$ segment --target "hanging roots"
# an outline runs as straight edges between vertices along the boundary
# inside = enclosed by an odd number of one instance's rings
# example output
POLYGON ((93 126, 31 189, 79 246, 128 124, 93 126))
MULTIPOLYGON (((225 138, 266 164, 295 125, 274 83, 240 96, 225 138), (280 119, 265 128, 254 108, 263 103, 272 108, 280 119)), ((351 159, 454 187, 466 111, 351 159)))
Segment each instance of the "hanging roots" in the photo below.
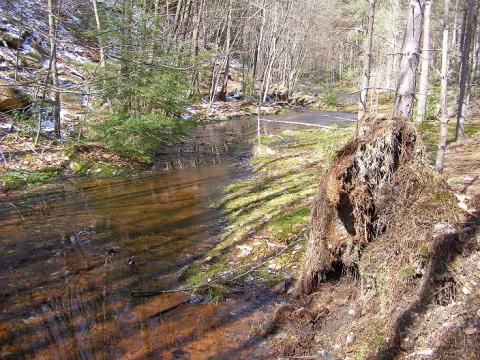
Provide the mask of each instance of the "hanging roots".
POLYGON ((368 119, 360 126, 359 137, 349 142, 337 153, 336 158, 330 169, 323 179, 312 207, 310 240, 301 277, 296 287, 299 292, 307 294, 313 292, 318 282, 323 280, 334 267, 338 269, 339 263, 344 268, 353 268, 358 261, 362 247, 386 229, 377 212, 379 205, 381 191, 401 165, 414 160, 420 152, 416 150, 417 136, 413 124, 402 120, 380 120, 368 119))

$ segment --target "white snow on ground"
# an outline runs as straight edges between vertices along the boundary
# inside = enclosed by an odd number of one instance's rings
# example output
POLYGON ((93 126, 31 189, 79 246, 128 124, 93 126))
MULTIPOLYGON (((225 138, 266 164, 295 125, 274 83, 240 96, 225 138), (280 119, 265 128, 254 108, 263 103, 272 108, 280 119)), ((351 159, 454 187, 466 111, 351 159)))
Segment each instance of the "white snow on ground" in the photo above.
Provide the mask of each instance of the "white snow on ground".
MULTIPOLYGON (((43 1, 35 0, 0 0, 0 41, 5 46, 0 46, 0 79, 11 84, 16 84, 13 78, 17 53, 16 48, 7 45, 6 40, 13 40, 20 45, 20 67, 17 72, 20 82, 26 82, 34 80, 38 69, 42 69, 42 75, 49 66, 48 12, 43 1)), ((82 26, 82 20, 77 10, 79 6, 86 5, 72 0, 62 0, 61 5, 58 26, 57 60, 60 76, 60 86, 66 90, 79 90, 78 82, 82 81, 83 76, 82 72, 83 67, 79 65, 98 61, 98 57, 92 44, 82 48, 82 44, 87 40, 77 37, 77 32, 71 30, 82 26)), ((81 98, 79 95, 77 104, 74 99, 62 104, 62 120, 66 120, 76 118, 80 104, 81 98)), ((47 115, 43 128, 48 131, 53 130, 53 124, 47 115)), ((24 90, 33 92, 35 90, 26 88, 24 90)))

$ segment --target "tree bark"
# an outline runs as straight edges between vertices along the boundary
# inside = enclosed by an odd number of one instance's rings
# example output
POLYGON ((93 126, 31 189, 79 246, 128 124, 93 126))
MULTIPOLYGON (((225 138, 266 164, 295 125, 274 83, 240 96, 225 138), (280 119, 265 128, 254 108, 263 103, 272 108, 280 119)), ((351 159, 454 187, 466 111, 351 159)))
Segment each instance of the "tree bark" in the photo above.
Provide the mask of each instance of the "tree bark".
POLYGON ((470 53, 473 39, 475 35, 477 14, 476 0, 468 0, 466 5, 467 13, 464 36, 462 45, 461 66, 459 86, 459 92, 457 108, 457 119, 455 139, 462 138, 464 137, 465 116, 466 108, 466 104, 468 97, 468 92, 469 88, 468 84, 470 76, 469 69, 470 53))
MULTIPOLYGON (((130 51, 132 44, 132 20, 133 5, 132 0, 123 0, 123 30, 121 42, 121 51, 120 70, 120 74, 123 82, 128 82, 130 75, 130 57, 132 56, 132 52, 130 51)), ((129 94, 126 94, 126 98, 122 99, 123 103, 123 114, 131 113, 130 112, 132 108, 131 97, 129 94)))
POLYGON ((425 4, 424 17, 423 40, 422 59, 421 63, 420 82, 419 88, 417 110, 417 114, 416 118, 417 122, 422 122, 425 117, 428 92, 429 67, 430 59, 430 52, 431 24, 432 6, 433 0, 426 0, 425 4))
POLYGON ((443 169, 444 160, 448 134, 448 124, 449 120, 448 111, 448 96, 447 92, 448 88, 448 79, 449 59, 448 55, 449 45, 449 31, 448 26, 449 20, 450 0, 445 0, 445 6, 443 24, 443 34, 442 57, 441 82, 441 120, 440 137, 438 147, 436 162, 436 170, 441 173, 443 169))
POLYGON ((233 0, 230 0, 229 2, 227 20, 226 41, 225 39, 224 57, 225 55, 223 73, 222 86, 218 96, 221 101, 226 101, 228 85, 228 81, 230 66, 231 36, 233 3, 233 0))
MULTIPOLYGON (((97 0, 92 0, 96 24, 97 31, 100 32, 101 30, 101 22, 98 9, 98 5, 97 0)), ((102 40, 100 35, 96 38, 98 39, 100 60, 100 65, 105 68, 105 58, 103 44, 102 40)))
POLYGON ((411 0, 407 9, 408 13, 402 48, 402 54, 398 76, 394 112, 394 117, 401 117, 411 119, 413 112, 416 85, 417 71, 419 59, 419 46, 422 29, 423 15, 425 0, 411 0))
POLYGON ((57 61, 56 36, 57 32, 56 26, 57 28, 56 21, 54 11, 56 5, 53 0, 48 0, 47 4, 48 8, 49 32, 50 49, 51 65, 51 70, 52 84, 54 88, 54 132, 57 138, 60 138, 61 134, 61 111, 60 92, 58 91, 59 83, 58 78, 57 61))
POLYGON ((360 95, 358 117, 358 121, 362 120, 365 116, 366 110, 366 105, 368 97, 368 91, 370 80, 371 68, 372 48, 375 13, 376 0, 369 0, 369 11, 368 24, 365 42, 364 55, 364 65, 362 77, 362 81, 360 95))

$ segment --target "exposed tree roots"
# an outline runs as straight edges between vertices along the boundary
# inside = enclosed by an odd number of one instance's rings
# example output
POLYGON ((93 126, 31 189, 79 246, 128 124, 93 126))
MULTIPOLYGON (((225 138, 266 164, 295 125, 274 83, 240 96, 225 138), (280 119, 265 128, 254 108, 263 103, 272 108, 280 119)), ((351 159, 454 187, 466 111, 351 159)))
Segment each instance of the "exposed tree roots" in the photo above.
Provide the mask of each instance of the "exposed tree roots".
POLYGON ((417 157, 417 136, 413 125, 402 120, 389 120, 381 121, 367 120, 361 127, 361 136, 345 145, 338 153, 334 162, 329 171, 323 179, 317 196, 313 203, 311 223, 312 227, 309 246, 306 256, 304 269, 297 287, 298 292, 309 294, 314 290, 318 282, 326 278, 329 272, 340 266, 351 269, 358 262, 362 247, 383 231, 385 226, 377 210, 383 201, 382 190, 403 164, 414 161, 417 157))

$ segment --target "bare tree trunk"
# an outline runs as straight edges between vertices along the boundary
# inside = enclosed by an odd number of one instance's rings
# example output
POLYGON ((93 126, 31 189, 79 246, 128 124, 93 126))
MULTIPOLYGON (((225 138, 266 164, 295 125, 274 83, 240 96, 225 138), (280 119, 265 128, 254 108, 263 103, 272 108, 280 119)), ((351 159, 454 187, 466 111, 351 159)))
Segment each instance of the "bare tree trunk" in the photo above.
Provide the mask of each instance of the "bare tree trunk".
POLYGON ((443 169, 444 160, 448 134, 448 124, 449 120, 448 111, 448 96, 447 92, 448 88, 448 79, 449 59, 448 55, 449 45, 449 28, 448 30, 450 0, 445 0, 445 9, 443 23, 443 34, 442 57, 441 82, 441 121, 440 136, 436 161, 436 170, 441 173, 443 169))
POLYGON ((478 31, 477 29, 476 39, 473 52, 472 71, 472 82, 476 81, 477 77, 478 67, 479 63, 480 49, 480 28, 478 31))
POLYGON ((393 0, 391 3, 391 7, 390 28, 390 54, 387 54, 386 79, 386 85, 389 89, 393 86, 392 83, 395 78, 394 74, 394 70, 396 70, 396 63, 397 41, 397 22, 398 4, 398 0, 393 0))
POLYGON ((49 29, 50 51, 51 63, 52 61, 51 70, 52 84, 54 88, 54 132, 57 138, 60 138, 61 134, 61 112, 60 93, 58 90, 59 85, 58 76, 56 57, 56 32, 56 21, 54 11, 55 5, 53 0, 48 0, 47 4, 48 8, 49 29))
POLYGON ((413 113, 413 109, 415 97, 417 71, 419 59, 419 46, 422 28, 423 12, 425 0, 411 0, 407 9, 408 13, 402 48, 402 54, 399 71, 397 84, 395 104, 393 116, 411 119, 413 113))
POLYGON ((278 10, 278 5, 277 3, 276 10, 274 13, 274 18, 272 26, 271 42, 269 55, 267 61, 267 65, 264 73, 263 82, 263 89, 262 102, 265 102, 267 98, 270 86, 271 79, 272 75, 272 70, 273 64, 277 55, 277 46, 278 36, 277 32, 278 28, 278 17, 279 19, 278 10))
POLYGON ((368 96, 368 90, 370 81, 371 67, 372 49, 372 45, 374 25, 375 14, 376 0, 369 0, 369 16, 368 25, 365 42, 364 55, 364 67, 362 77, 362 81, 360 95, 358 117, 359 121, 363 119, 365 115, 366 111, 366 104, 368 96))
MULTIPOLYGON (((130 61, 132 41, 132 19, 133 5, 132 0, 123 0, 123 32, 121 42, 121 52, 122 52, 120 64, 120 74, 126 83, 130 77, 130 61)), ((122 100, 124 101, 123 110, 124 113, 129 113, 132 108, 131 97, 128 93, 127 98, 122 100)))
POLYGON ((433 0, 426 0, 425 4, 424 17, 423 40, 422 59, 421 63, 420 82, 419 88, 417 110, 417 114, 416 118, 417 122, 421 122, 424 120, 426 111, 426 105, 428 93, 429 65, 430 61, 430 52, 431 24, 432 6, 433 0))
POLYGON ((463 45, 465 41, 465 33, 467 21, 467 6, 464 6, 464 8, 462 12, 462 17, 460 26, 458 27, 455 46, 455 58, 454 58, 456 63, 460 62, 461 57, 462 53, 463 45))
POLYGON ((223 73, 222 86, 218 96, 221 101, 226 101, 228 82, 229 72, 230 58, 231 34, 232 22, 233 0, 230 0, 229 2, 227 20, 226 41, 225 43, 224 54, 225 58, 224 63, 223 73))
POLYGON ((459 87, 459 92, 457 108, 457 119, 455 139, 462 138, 464 137, 465 116, 466 108, 466 101, 468 98, 468 92, 469 88, 468 84, 470 76, 469 69, 469 64, 472 41, 475 35, 477 13, 476 0, 468 0, 466 5, 467 11, 467 15, 463 42, 462 46, 461 67, 459 87))
MULTIPOLYGON (((100 32, 101 30, 101 22, 99 14, 97 0, 92 0, 96 24, 97 31, 100 32)), ((99 47, 100 61, 100 65, 105 68, 105 58, 103 44, 101 37, 99 33, 98 39, 99 47)))
POLYGON ((261 45, 262 47, 263 42, 264 30, 265 26, 266 18, 265 0, 263 0, 262 5, 261 16, 261 20, 259 33, 257 45, 255 50, 255 54, 253 70, 253 80, 256 81, 257 72, 258 70, 258 66, 260 55, 261 45))
POLYGON ((456 45, 457 38, 456 40, 457 33, 458 13, 458 7, 460 0, 456 0, 455 2, 454 17, 452 33, 452 38, 451 42, 452 46, 453 49, 456 45))

